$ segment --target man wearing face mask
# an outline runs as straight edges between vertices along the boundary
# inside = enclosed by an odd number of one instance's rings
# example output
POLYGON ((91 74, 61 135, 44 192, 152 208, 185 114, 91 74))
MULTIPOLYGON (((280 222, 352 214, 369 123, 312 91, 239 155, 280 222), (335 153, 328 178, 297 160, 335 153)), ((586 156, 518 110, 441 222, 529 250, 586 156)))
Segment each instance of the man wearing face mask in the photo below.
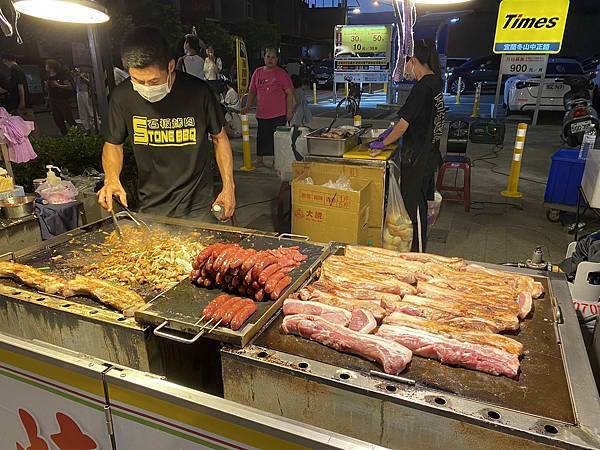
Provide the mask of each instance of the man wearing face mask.
POLYGON ((407 58, 405 69, 405 78, 417 81, 404 104, 398 112, 399 121, 396 125, 380 135, 378 139, 369 144, 372 154, 376 154, 403 137, 401 152, 401 191, 404 202, 413 225, 412 251, 425 251, 427 236, 427 200, 433 200, 434 190, 434 174, 442 162, 439 146, 444 127, 445 114, 439 58, 434 41, 421 39, 415 43, 414 55, 407 58))
POLYGON ((110 98, 109 113, 104 125, 103 135, 105 139, 102 160, 105 176, 105 184, 98 194, 99 204, 110 212, 113 207, 113 195, 127 206, 126 194, 119 179, 123 163, 123 143, 128 136, 132 142, 138 173, 138 188, 141 212, 164 216, 196 219, 206 221, 210 219, 211 203, 223 207, 225 220, 233 215, 235 207, 235 194, 232 151, 224 126, 226 122, 211 90, 206 83, 191 75, 175 70, 175 63, 170 54, 166 41, 156 29, 144 27, 135 30, 124 40, 121 53, 123 63, 131 78, 116 87, 110 98), (213 203, 211 196, 212 173, 210 169, 211 148, 210 135, 224 188, 213 203))

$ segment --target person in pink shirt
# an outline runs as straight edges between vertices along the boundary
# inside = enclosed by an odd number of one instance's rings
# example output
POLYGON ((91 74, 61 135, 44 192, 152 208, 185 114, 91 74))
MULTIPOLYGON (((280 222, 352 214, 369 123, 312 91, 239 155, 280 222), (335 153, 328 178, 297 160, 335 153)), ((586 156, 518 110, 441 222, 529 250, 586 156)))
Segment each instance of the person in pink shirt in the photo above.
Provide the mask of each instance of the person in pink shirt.
POLYGON ((246 115, 256 99, 256 115, 258 123, 257 140, 257 161, 259 165, 263 164, 263 156, 274 156, 274 133, 278 126, 284 126, 293 117, 294 103, 294 90, 292 82, 286 71, 278 66, 278 56, 276 48, 267 48, 264 52, 264 59, 265 65, 256 69, 252 76, 246 106, 241 112, 246 115))

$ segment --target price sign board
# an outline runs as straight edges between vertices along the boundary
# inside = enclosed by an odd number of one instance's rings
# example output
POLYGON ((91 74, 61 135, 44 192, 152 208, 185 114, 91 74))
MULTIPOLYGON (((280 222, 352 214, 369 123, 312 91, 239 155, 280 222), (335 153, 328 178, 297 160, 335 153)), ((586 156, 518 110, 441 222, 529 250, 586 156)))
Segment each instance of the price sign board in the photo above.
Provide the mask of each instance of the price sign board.
POLYGON ((547 55, 507 54, 502 56, 501 70, 502 74, 509 75, 517 75, 521 74, 533 76, 541 76, 547 63, 547 55))
POLYGON ((341 53, 352 54, 356 55, 367 54, 366 56, 370 56, 373 54, 386 54, 391 43, 390 28, 386 26, 339 26, 336 30, 336 56, 341 53))
POLYGON ((569 0, 503 0, 500 4, 498 15, 493 51, 497 53, 531 53, 554 54, 560 51, 562 43, 569 6, 569 0))

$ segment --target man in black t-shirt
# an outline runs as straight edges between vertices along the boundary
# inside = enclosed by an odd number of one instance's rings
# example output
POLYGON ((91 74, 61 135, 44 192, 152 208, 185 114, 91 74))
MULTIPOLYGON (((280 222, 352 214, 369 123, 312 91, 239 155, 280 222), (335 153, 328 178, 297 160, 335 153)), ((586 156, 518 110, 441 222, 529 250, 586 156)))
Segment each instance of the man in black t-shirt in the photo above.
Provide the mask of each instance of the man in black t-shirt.
POLYGON ((224 219, 232 217, 235 209, 235 194, 232 150, 224 126, 226 120, 211 90, 206 83, 188 74, 175 71, 175 61, 171 58, 166 41, 156 29, 143 27, 135 30, 126 38, 122 48, 122 58, 125 68, 129 70, 130 78, 115 88, 110 99, 108 116, 104 122, 103 133, 105 140, 102 159, 105 176, 105 184, 98 194, 100 205, 111 212, 113 206, 112 197, 116 196, 123 204, 127 204, 126 195, 119 178, 123 161, 123 143, 129 137, 132 143, 138 171, 138 187, 140 202, 140 211, 156 215, 209 220, 211 205, 218 204, 224 209, 224 219), (213 203, 209 187, 212 183, 211 152, 213 146, 224 188, 213 203))
POLYGON ((14 114, 23 112, 27 107, 29 92, 26 76, 22 68, 18 65, 14 56, 5 53, 2 57, 2 62, 9 68, 9 74, 7 82, 7 95, 6 108, 10 113, 14 114))

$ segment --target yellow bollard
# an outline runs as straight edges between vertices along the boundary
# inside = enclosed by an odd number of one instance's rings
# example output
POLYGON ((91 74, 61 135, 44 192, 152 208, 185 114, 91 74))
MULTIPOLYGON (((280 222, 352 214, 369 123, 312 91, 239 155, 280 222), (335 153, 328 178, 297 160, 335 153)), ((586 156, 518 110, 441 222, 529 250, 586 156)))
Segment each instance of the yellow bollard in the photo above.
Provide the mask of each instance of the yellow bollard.
POLYGON ((519 123, 518 125, 516 138, 511 166, 507 184, 507 189, 500 194, 505 197, 516 198, 521 198, 523 194, 518 191, 519 176, 520 178, 521 163, 526 135, 527 129, 527 123, 519 123))
POLYGON ((473 118, 479 117, 480 102, 481 90, 481 83, 478 83, 476 89, 474 101, 473 108, 471 116, 473 118))
POLYGON ((345 97, 348 97, 349 93, 349 85, 347 81, 345 84, 345 97))
POLYGON ((383 93, 386 94, 387 94, 388 84, 389 83, 383 83, 383 93))
POLYGON ((461 92, 460 92, 462 84, 462 77, 459 77, 458 79, 457 90, 455 100, 455 104, 460 104, 461 102, 460 95, 461 97, 461 92))
POLYGON ((317 84, 315 83, 313 83, 313 105, 317 105, 317 84))
POLYGON ((252 165, 251 155, 250 138, 249 123, 248 116, 245 114, 241 115, 242 127, 243 151, 243 165, 239 170, 246 171, 252 171, 256 168, 252 165))
POLYGON ((362 125, 362 116, 360 115, 354 115, 353 118, 353 123, 355 127, 361 127, 362 125))

